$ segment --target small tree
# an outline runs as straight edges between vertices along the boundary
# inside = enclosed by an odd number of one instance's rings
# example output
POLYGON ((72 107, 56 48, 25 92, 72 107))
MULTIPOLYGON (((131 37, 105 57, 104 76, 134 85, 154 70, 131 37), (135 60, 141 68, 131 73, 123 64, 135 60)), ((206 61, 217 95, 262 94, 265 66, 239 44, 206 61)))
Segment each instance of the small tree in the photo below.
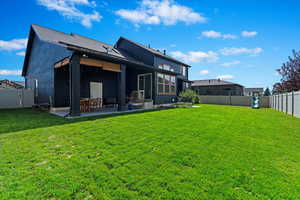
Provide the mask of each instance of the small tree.
POLYGON ((196 103, 200 103, 200 96, 194 91, 190 89, 187 89, 180 93, 179 97, 180 99, 180 101, 186 102, 190 102, 194 104, 196 103))
POLYGON ((269 88, 267 87, 264 92, 264 96, 270 96, 271 94, 269 88))
POLYGON ((280 74, 282 76, 281 81, 281 83, 277 83, 273 86, 273 90, 275 93, 288 92, 300 90, 300 52, 293 50, 293 57, 288 57, 288 61, 287 62, 282 64, 281 68, 277 70, 278 74, 280 74))

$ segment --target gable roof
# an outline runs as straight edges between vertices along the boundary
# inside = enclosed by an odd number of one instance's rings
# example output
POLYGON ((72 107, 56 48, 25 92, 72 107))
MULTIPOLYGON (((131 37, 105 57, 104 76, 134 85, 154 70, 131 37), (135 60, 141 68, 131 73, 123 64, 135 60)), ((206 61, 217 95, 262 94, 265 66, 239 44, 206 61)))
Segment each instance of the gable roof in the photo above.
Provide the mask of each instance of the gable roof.
POLYGON ((54 30, 37 25, 32 25, 32 27, 35 32, 41 40, 64 45, 64 44, 76 46, 84 48, 93 50, 99 52, 107 53, 121 58, 125 58, 114 46, 83 36, 73 33, 68 34, 54 30))
MULTIPOLYGON (((26 53, 23 66, 22 76, 25 76, 27 71, 32 46, 34 37, 37 36, 40 40, 52 43, 63 46, 71 50, 78 51, 98 53, 102 54, 106 56, 129 62, 136 64, 142 65, 146 65, 146 64, 134 58, 126 53, 125 51, 118 49, 111 45, 77 34, 72 33, 68 34, 51 29, 37 25, 33 24, 30 28, 29 38, 26 50, 26 53)), ((176 63, 180 61, 175 60, 176 63)))
POLYGON ((86 37, 82 36, 81 35, 72 33, 68 34, 51 29, 34 24, 30 26, 30 29, 29 38, 26 51, 23 68, 22 74, 24 77, 26 73, 32 46, 33 40, 33 39, 36 35, 40 40, 56 44, 61 45, 65 47, 73 46, 91 50, 97 52, 103 53, 122 59, 126 59, 118 49, 114 48, 114 46, 86 37))
POLYGON ((183 65, 187 67, 191 67, 191 66, 178 60, 159 51, 152 48, 146 46, 137 42, 135 42, 126 38, 121 36, 117 42, 116 41, 116 45, 123 40, 125 40, 131 43, 144 49, 153 54, 161 57, 166 59, 177 63, 183 65))
POLYGON ((206 80, 196 80, 192 81, 192 86, 222 86, 231 85, 235 85, 243 87, 245 87, 241 85, 236 83, 231 82, 218 79, 208 79, 206 80))

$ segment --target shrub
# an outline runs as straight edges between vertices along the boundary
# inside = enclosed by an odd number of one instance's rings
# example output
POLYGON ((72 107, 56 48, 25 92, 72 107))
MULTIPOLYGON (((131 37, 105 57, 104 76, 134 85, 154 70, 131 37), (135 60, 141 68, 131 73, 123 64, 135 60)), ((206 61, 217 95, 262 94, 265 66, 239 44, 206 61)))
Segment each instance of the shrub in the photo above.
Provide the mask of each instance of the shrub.
POLYGON ((200 96, 194 91, 190 89, 186 90, 184 90, 184 91, 180 93, 179 98, 180 101, 186 102, 190 102, 194 104, 196 103, 200 103, 200 96))

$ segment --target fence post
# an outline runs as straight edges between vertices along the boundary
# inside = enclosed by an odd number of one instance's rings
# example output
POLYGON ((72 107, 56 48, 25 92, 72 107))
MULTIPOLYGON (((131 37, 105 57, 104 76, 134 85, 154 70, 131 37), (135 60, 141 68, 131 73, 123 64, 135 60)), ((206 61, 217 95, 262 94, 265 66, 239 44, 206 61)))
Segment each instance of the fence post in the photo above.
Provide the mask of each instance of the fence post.
POLYGON ((280 94, 277 95, 278 99, 277 97, 277 101, 278 107, 277 105, 277 110, 280 111, 280 103, 279 105, 280 98, 280 94))
POLYGON ((286 105, 285 113, 287 114, 288 110, 288 100, 287 96, 288 98, 288 93, 285 94, 286 101, 285 105, 286 105))
POLYGON ((294 91, 292 91, 292 116, 294 116, 294 91))

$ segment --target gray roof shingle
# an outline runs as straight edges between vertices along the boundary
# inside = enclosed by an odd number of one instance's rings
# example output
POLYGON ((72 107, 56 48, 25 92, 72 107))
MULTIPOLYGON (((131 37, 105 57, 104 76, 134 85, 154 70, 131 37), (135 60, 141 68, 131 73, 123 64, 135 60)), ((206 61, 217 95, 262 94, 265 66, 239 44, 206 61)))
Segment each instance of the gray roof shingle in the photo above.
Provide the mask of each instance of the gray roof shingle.
POLYGON ((46 41, 63 45, 63 44, 67 44, 84 48, 104 53, 122 58, 125 58, 119 51, 111 45, 95 40, 76 34, 72 33, 68 34, 54 30, 37 25, 32 25, 32 27, 40 39, 46 41))

